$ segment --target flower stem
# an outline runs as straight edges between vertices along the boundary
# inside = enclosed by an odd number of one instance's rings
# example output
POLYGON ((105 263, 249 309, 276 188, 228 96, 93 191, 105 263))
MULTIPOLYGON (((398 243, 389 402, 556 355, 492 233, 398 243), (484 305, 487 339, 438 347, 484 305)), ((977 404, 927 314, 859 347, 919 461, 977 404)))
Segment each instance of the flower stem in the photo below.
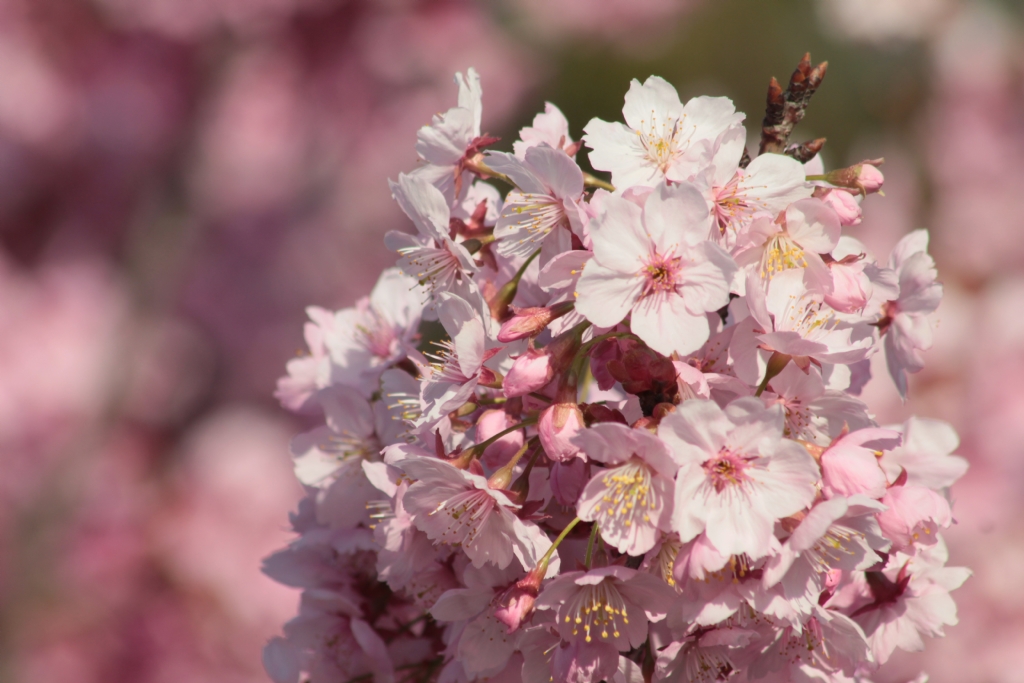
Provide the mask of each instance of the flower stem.
POLYGON ((588 544, 585 557, 585 566, 588 571, 591 569, 595 540, 599 534, 599 525, 595 522, 593 525, 588 544))
POLYGON ((755 396, 760 397, 767 387, 769 382, 783 370, 791 359, 791 356, 774 351, 767 364, 765 375, 755 392, 755 396))
POLYGON ((537 417, 528 417, 514 425, 496 434, 482 442, 473 445, 468 450, 473 451, 473 458, 477 457, 489 446, 502 437, 518 430, 535 424, 537 421, 537 417))
POLYGON ((584 187, 601 188, 613 193, 616 189, 612 184, 597 177, 589 173, 584 173, 584 187))
POLYGON ((538 563, 538 568, 542 565, 546 565, 550 560, 559 545, 568 535, 572 530, 581 520, 579 517, 575 517, 563 530, 555 540, 552 545, 538 563))

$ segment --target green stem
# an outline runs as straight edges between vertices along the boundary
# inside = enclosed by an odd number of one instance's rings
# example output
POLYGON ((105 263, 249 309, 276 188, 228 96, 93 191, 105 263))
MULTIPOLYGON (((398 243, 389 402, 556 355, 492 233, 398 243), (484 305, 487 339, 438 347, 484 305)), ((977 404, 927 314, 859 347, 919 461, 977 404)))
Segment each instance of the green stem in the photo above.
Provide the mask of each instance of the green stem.
POLYGON ((524 419, 520 422, 496 434, 482 442, 471 446, 469 450, 475 451, 473 457, 477 457, 484 450, 500 438, 518 430, 532 425, 537 422, 538 417, 529 417, 524 419))
POLYGON ((530 255, 517 272, 512 281, 518 283, 524 275, 526 270, 533 261, 539 256, 541 249, 539 248, 530 255))
POLYGON ((474 170, 481 174, 498 179, 516 189, 521 191, 517 184, 508 176, 494 170, 481 160, 479 161, 474 161, 470 170, 474 170))
POLYGON ((581 520, 579 517, 575 517, 563 530, 553 543, 552 545, 538 563, 538 566, 545 565, 548 563, 559 545, 568 535, 572 530, 581 520))
POLYGON ((595 540, 599 534, 599 526, 595 521, 589 539, 585 557, 585 567, 588 572, 591 568, 595 540))
POLYGON ((767 364, 765 375, 755 392, 755 396, 760 397, 768 385, 770 381, 782 371, 790 361, 791 357, 786 354, 782 354, 774 350, 767 364))
POLYGON ((523 445, 506 464, 497 470, 488 480, 488 485, 493 489, 507 489, 511 483, 513 471, 518 462, 533 443, 533 439, 525 440, 523 445))
POLYGON ((601 188, 613 193, 616 189, 612 184, 597 177, 589 173, 584 173, 584 183, 585 187, 601 188))

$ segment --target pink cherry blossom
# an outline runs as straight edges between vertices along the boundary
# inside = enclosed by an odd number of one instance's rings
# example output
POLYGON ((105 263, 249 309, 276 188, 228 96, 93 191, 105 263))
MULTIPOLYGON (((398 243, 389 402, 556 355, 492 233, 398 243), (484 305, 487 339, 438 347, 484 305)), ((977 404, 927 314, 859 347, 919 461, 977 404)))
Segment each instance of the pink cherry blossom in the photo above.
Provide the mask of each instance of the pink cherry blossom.
POLYGON ((585 128, 584 142, 591 149, 590 160, 595 169, 612 172, 612 184, 624 187, 638 185, 654 186, 663 181, 689 181, 710 159, 715 141, 729 129, 740 126, 743 115, 735 112, 734 104, 726 98, 697 97, 683 105, 674 87, 660 77, 651 76, 642 85, 634 78, 626 95, 623 111, 625 124, 592 119, 585 128))
POLYGON ((805 284, 809 290, 824 294, 832 291, 831 276, 820 254, 830 254, 838 242, 841 228, 837 215, 821 201, 813 198, 804 198, 789 204, 776 222, 767 217, 763 218, 750 225, 747 238, 753 245, 736 256, 738 263, 742 266, 751 266, 766 287, 777 274, 792 269, 802 270, 805 284))
POLYGON ((722 249, 708 240, 709 215, 705 201, 695 186, 684 183, 670 186, 662 183, 655 188, 642 208, 627 200, 611 197, 605 201, 606 212, 591 223, 591 234, 594 241, 594 258, 586 264, 578 284, 577 310, 597 326, 611 327, 631 313, 631 329, 651 347, 662 353, 688 353, 696 350, 708 339, 710 329, 706 314, 726 305, 735 265, 722 249))
POLYGON ((471 278, 479 270, 468 251, 449 236, 450 211, 447 202, 441 192, 421 178, 402 174, 397 183, 392 182, 391 187, 395 199, 416 227, 419 234, 415 236, 396 231, 389 232, 384 239, 388 247, 402 255, 398 264, 402 271, 428 289, 430 293, 450 291, 468 300, 479 300, 479 293, 471 278))
POLYGON ((540 113, 535 116, 531 125, 520 130, 520 139, 513 143, 514 154, 520 159, 524 161, 527 150, 542 145, 565 151, 569 156, 574 157, 580 143, 574 143, 570 137, 569 124, 563 113, 552 103, 546 101, 544 112, 540 113))
POLYGON ((603 539, 622 553, 635 556, 644 554, 654 546, 660 531, 671 531, 673 480, 678 466, 671 456, 666 445, 654 435, 615 423, 600 423, 579 432, 573 439, 587 458, 603 464, 608 468, 597 472, 584 489, 576 507, 581 519, 598 523, 603 539))
POLYGON ((778 548, 772 532, 774 522, 805 507, 813 498, 818 477, 817 466, 802 446, 782 438, 783 414, 779 407, 767 409, 755 398, 740 398, 723 410, 711 401, 690 400, 663 419, 658 430, 659 437, 666 442, 681 466, 677 477, 672 527, 685 543, 703 531, 716 550, 724 555, 744 554, 755 559, 766 556, 778 548))
POLYGON ((935 313, 942 295, 942 286, 937 282, 934 262, 927 252, 928 234, 925 230, 917 230, 904 237, 897 245, 890 258, 889 267, 897 273, 899 280, 899 298, 886 304, 880 325, 885 331, 885 346, 887 366, 901 396, 905 397, 907 392, 907 373, 919 372, 925 366, 921 351, 931 348, 935 313))
POLYGON ((824 491, 829 495, 851 496, 859 494, 875 499, 881 498, 885 493, 888 482, 884 471, 880 465, 879 456, 883 451, 890 451, 900 443, 900 433, 889 429, 865 428, 845 434, 831 443, 821 456, 822 480, 824 491))
MULTIPOLYGON (((402 461, 398 466, 416 481, 405 495, 404 505, 414 517, 414 522, 433 542, 460 546, 477 568, 488 561, 503 569, 517 558, 523 567, 533 567, 551 544, 534 523, 521 521, 514 513, 518 508, 505 493, 490 488, 485 478, 436 459, 423 458, 402 461)), ((557 572, 557 563, 552 563, 553 570, 557 572)))
POLYGON ((528 256, 538 248, 542 248, 542 265, 555 255, 570 250, 572 233, 582 233, 581 209, 578 205, 583 196, 583 173, 572 159, 561 150, 544 145, 527 148, 522 161, 512 155, 501 153, 491 153, 485 158, 489 167, 509 177, 517 186, 507 196, 494 232, 499 254, 528 256))
POLYGON ((458 105, 441 114, 435 115, 430 125, 422 127, 417 134, 416 152, 425 163, 414 171, 415 175, 437 187, 450 204, 460 193, 456 190, 464 184, 467 188, 469 175, 461 164, 468 151, 481 135, 482 91, 479 74, 472 68, 464 75, 458 72, 454 79, 459 88, 458 105))
POLYGON ((614 645, 617 650, 625 651, 643 644, 647 638, 649 623, 663 620, 676 597, 674 591, 652 575, 623 567, 612 566, 593 570, 562 573, 545 587, 536 602, 537 610, 553 610, 559 634, 565 641, 606 642, 614 645))

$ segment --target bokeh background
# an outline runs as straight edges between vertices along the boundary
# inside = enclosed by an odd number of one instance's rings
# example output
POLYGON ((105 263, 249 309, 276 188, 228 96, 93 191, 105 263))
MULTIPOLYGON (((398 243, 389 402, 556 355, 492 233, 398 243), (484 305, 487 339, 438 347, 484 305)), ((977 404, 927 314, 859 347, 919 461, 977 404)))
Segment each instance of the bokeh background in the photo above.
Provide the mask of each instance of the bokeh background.
POLYGON ((684 94, 729 95, 757 128, 769 76, 787 77, 805 50, 831 67, 796 138, 829 137, 824 155, 830 167, 884 155, 887 196, 867 198, 864 224, 850 230, 882 258, 908 230, 927 226, 946 291, 937 342, 904 407, 880 367, 867 397, 882 422, 899 421, 912 412, 953 422, 972 470, 954 489, 958 525, 948 533, 953 564, 969 565, 975 576, 956 594, 962 622, 920 654, 899 656, 876 681, 899 683, 926 669, 935 683, 1024 682, 1024 249, 1024 3, 1017 0, 88 0, 0 0, 0 681, 22 683, 236 683, 264 681, 258 651, 295 611, 298 595, 259 574, 259 558, 288 541, 287 514, 302 493, 291 475, 286 442, 301 427, 271 399, 275 379, 300 347, 305 305, 343 307, 365 293, 392 258, 381 244, 384 231, 404 225, 385 182, 415 164, 415 130, 455 102, 452 73, 474 65, 483 76, 485 130, 510 142, 548 99, 568 114, 575 138, 592 115, 617 120, 628 79, 658 73, 684 94))

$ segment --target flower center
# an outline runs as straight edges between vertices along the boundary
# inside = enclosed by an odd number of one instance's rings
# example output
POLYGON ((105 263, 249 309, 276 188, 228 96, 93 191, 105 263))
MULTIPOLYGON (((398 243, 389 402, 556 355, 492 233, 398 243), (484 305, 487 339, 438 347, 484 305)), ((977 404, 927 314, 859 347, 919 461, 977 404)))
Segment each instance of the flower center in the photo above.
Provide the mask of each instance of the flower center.
POLYGON ((526 230, 530 235, 522 241, 536 241, 543 238, 554 229, 563 225, 568 228, 568 221, 562 204, 557 198, 547 195, 523 194, 514 209, 514 213, 520 216, 515 226, 526 230))
POLYGON ((330 435, 325 442, 318 445, 322 452, 331 453, 340 462, 353 458, 360 458, 372 461, 377 460, 382 447, 375 436, 364 438, 345 432, 330 435))
POLYGON ((385 360, 391 357, 396 336, 394 328, 383 314, 371 303, 363 312, 362 320, 356 327, 356 340, 375 356, 385 360))
POLYGON ((745 472, 749 465, 747 460, 724 448, 717 455, 704 463, 703 467, 707 475, 717 492, 721 492, 728 487, 744 483, 748 478, 745 472))
POLYGON ((446 515, 449 519, 449 524, 435 540, 451 545, 471 546, 479 534, 485 520, 496 504, 495 500, 485 492, 477 489, 472 489, 457 494, 439 504, 429 515, 446 515))
POLYGON ((592 634, 598 634, 601 638, 620 637, 620 623, 625 626, 629 623, 626 605, 614 582, 607 579, 598 584, 583 586, 569 604, 563 622, 573 624, 573 635, 579 635, 581 628, 584 634, 586 642, 591 642, 592 634))
POLYGON ((445 340, 440 342, 431 342, 438 347, 437 353, 428 353, 424 354, 431 360, 430 364, 433 371, 429 381, 463 385, 471 379, 464 375, 458 360, 453 340, 445 340))
POLYGON ((662 173, 666 173, 674 160, 680 156, 689 142, 689 138, 683 139, 682 120, 672 120, 670 126, 668 121, 659 125, 656 117, 652 111, 650 125, 645 121, 641 121, 641 127, 635 131, 649 161, 659 169, 662 173))
POLYGON ((783 232, 771 238, 766 246, 761 262, 760 271, 762 279, 769 280, 775 275, 789 269, 807 267, 804 250, 783 232))
POLYGON ((722 187, 713 188, 715 199, 713 210, 718 224, 720 234, 724 235, 729 225, 749 212, 748 203, 739 194, 739 183, 742 171, 739 171, 722 187))
POLYGON ((678 286, 679 273, 682 269, 680 257, 664 255, 654 252, 641 271, 644 278, 644 285, 641 296, 645 297, 653 294, 675 292, 678 286))
POLYGON ((650 523, 650 511, 659 503, 657 493, 651 489, 651 473, 648 467, 637 459, 633 458, 626 464, 607 471, 603 476, 603 481, 606 491, 600 504, 594 507, 593 511, 600 523, 620 522, 628 528, 635 522, 650 523))

